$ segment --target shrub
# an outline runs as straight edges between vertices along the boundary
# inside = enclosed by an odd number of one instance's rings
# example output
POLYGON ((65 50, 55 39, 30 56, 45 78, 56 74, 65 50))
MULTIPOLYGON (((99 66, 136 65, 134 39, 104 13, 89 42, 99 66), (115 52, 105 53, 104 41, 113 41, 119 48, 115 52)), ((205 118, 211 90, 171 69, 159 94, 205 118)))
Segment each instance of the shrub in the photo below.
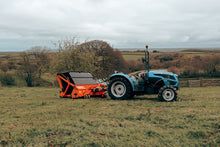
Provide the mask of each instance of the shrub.
POLYGON ((34 79, 33 86, 38 86, 36 87, 41 86, 45 87, 52 86, 53 86, 53 84, 43 79, 39 78, 35 80, 34 79))
POLYGON ((9 69, 7 64, 3 63, 0 64, 0 68, 3 72, 7 72, 9 69))
POLYGON ((127 66, 130 72, 134 72, 138 71, 146 69, 145 68, 145 64, 140 61, 128 60, 127 62, 127 66))
POLYGON ((15 80, 13 76, 11 75, 13 74, 4 73, 0 73, 0 80, 2 85, 6 86, 15 85, 15 80))

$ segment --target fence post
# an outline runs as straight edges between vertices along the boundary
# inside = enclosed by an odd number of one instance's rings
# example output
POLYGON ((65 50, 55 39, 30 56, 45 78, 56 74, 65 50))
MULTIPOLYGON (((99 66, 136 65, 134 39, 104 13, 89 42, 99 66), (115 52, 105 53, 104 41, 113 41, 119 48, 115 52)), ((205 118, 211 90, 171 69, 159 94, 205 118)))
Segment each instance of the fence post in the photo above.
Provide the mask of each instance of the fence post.
POLYGON ((200 87, 203 87, 203 79, 200 79, 200 87))

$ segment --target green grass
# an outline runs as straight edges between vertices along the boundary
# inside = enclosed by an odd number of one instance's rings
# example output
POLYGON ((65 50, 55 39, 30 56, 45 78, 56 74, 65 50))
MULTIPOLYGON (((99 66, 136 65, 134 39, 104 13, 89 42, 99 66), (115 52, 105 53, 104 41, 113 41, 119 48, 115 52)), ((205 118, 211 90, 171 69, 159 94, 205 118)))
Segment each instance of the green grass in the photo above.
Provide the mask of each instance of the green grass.
POLYGON ((141 60, 143 56, 144 58, 145 54, 144 52, 134 52, 124 51, 122 52, 121 52, 124 59, 127 60, 139 60, 137 59, 141 60))
POLYGON ((220 146, 220 87, 183 88, 178 92, 179 96, 178 101, 169 103, 159 102, 156 95, 136 97, 131 100, 116 101, 109 98, 103 99, 99 98, 83 99, 60 99, 58 95, 59 88, 32 88, 0 87, 0 144, 11 146, 89 146, 178 146, 220 146))
MULTIPOLYGON (((168 55, 174 55, 178 53, 182 55, 184 57, 180 57, 183 59, 184 58, 189 58, 197 56, 201 56, 214 55, 218 55, 220 54, 220 50, 201 50, 197 49, 193 50, 194 49, 188 49, 190 50, 185 50, 178 52, 164 52, 154 53, 150 52, 150 59, 154 58, 155 56, 167 54, 168 55)), ((121 51, 122 55, 125 60, 138 60, 142 61, 140 60, 145 57, 145 53, 144 52, 130 51, 131 52, 127 51, 121 51)))

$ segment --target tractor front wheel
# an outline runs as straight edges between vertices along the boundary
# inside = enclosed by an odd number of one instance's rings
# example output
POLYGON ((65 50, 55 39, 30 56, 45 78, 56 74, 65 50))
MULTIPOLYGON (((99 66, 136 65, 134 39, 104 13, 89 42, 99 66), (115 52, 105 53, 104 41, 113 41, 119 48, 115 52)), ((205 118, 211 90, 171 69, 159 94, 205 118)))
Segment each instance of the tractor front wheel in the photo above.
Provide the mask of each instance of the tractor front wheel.
POLYGON ((110 82, 108 88, 108 93, 111 98, 116 100, 120 100, 128 98, 131 98, 133 96, 133 92, 131 88, 130 83, 125 78, 119 77, 115 77, 117 78, 113 78, 110 82))
POLYGON ((176 91, 173 87, 169 86, 164 86, 162 87, 161 87, 160 91, 159 89, 158 98, 162 101, 168 102, 175 101, 177 99, 177 95, 176 91))

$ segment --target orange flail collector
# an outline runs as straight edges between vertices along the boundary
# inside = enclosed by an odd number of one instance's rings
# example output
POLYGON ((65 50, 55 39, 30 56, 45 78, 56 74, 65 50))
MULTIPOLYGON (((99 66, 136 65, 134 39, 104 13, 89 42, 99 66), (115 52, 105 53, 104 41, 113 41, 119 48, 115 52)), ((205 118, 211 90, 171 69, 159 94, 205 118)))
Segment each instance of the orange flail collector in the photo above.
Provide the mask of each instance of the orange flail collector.
POLYGON ((106 91, 107 89, 105 85, 101 84, 97 84, 93 77, 90 73, 84 72, 65 72, 63 73, 59 73, 58 72, 57 77, 59 84, 61 90, 59 95, 60 95, 61 98, 71 97, 69 98, 89 98, 94 96, 95 97, 106 97, 106 91))

